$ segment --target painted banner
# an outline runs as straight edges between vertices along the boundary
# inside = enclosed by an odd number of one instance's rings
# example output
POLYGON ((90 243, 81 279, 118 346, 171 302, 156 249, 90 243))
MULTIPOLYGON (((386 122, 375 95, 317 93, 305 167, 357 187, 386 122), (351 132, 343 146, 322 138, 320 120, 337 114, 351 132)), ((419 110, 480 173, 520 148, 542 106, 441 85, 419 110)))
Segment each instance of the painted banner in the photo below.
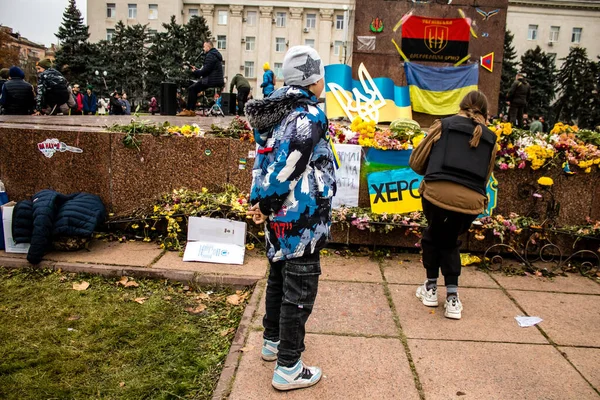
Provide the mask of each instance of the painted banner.
POLYGON ((432 67, 408 62, 404 64, 407 82, 409 86, 412 110, 432 115, 450 115, 458 112, 460 102, 465 95, 471 91, 478 90, 478 64, 455 67, 432 67))
POLYGON ((372 213, 379 214, 387 213, 394 214, 406 213, 422 209, 421 198, 418 189, 423 178, 412 170, 407 168, 387 171, 376 172, 372 173, 367 176, 372 213))
POLYGON ((466 19, 462 18, 453 19, 431 18, 427 17, 411 16, 402 25, 402 50, 410 61, 423 61, 455 63, 468 55, 470 34, 470 27, 466 19))
POLYGON ((405 168, 409 168, 409 160, 413 150, 383 150, 370 147, 364 148, 365 158, 363 169, 364 173, 368 174, 374 172, 405 168))
POLYGON ((358 207, 359 193, 360 171, 361 166, 362 150, 361 146, 357 145, 343 144, 337 144, 336 148, 340 161, 340 167, 336 172, 337 191, 332 204, 333 208, 338 208, 343 205, 350 207, 358 207))
POLYGON ((386 77, 372 78, 362 63, 359 68, 358 73, 359 80, 352 79, 352 70, 350 66, 343 64, 333 64, 325 67, 326 95, 326 114, 328 118, 334 118, 347 117, 352 121, 356 116, 360 116, 363 120, 372 120, 376 122, 390 122, 399 118, 407 118, 412 119, 412 114, 408 86, 401 87, 395 85, 392 79, 386 77))

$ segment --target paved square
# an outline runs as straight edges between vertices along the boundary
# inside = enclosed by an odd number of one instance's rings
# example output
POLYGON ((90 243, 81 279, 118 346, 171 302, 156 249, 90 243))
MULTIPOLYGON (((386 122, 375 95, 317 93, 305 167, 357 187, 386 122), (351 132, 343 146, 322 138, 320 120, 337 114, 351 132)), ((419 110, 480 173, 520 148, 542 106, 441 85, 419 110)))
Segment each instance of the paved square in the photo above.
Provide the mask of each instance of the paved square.
POLYGON ((251 332, 246 347, 253 348, 243 354, 229 400, 308 399, 394 399, 410 400, 419 398, 403 347, 399 339, 367 338, 308 334, 306 338, 306 350, 303 357, 307 364, 319 366, 323 371, 323 379, 315 387, 284 393, 279 392, 271 386, 271 381, 275 362, 268 363, 260 359, 260 351, 262 344, 260 332, 251 332))
POLYGON ((55 252, 44 255, 44 259, 55 261, 112 265, 133 266, 145 267, 150 265, 154 259, 160 255, 162 250, 155 244, 140 242, 128 242, 124 243, 114 242, 107 242, 100 240, 93 240, 89 246, 89 250, 81 250, 73 252, 55 252))
POLYGON ((537 316, 543 319, 539 326, 559 345, 571 345, 600 347, 600 296, 571 294, 516 291, 508 291, 530 316, 537 316))
POLYGON ((461 320, 451 320, 444 317, 445 290, 441 289, 438 295, 440 304, 437 308, 425 307, 415 295, 416 287, 401 285, 390 285, 390 291, 404 331, 408 338, 466 340, 474 340, 500 342, 547 343, 547 341, 536 328, 519 328, 514 318, 522 313, 501 290, 487 289, 459 288, 459 295, 464 307, 461 320))
POLYGON ((321 259, 322 274, 320 279, 325 280, 351 281, 374 282, 383 282, 378 263, 366 257, 351 257, 347 258, 335 255, 324 256, 321 259))
POLYGON ((576 400, 597 399, 598 395, 553 346, 546 345, 470 342, 454 342, 431 340, 409 340, 409 347, 427 400, 470 399, 502 400, 509 399, 529 399, 560 400, 571 399, 576 400))
POLYGON ((598 390, 600 390, 600 348, 585 348, 563 347, 559 347, 562 352, 566 353, 567 357, 589 382, 598 390))
POLYGON ((559 276, 552 278, 538 277, 530 275, 528 276, 508 276, 502 273, 493 273, 492 276, 498 281, 500 285, 506 289, 513 289, 570 293, 593 294, 600 294, 600 284, 595 282, 590 279, 574 273, 568 275, 567 277, 559 276))
MULTIPOLYGON (((412 262, 407 262, 403 260, 397 260, 395 263, 390 261, 384 262, 384 275, 389 283, 412 284, 416 286, 421 285, 426 279, 426 272, 424 268, 420 263, 412 262)), ((478 270, 474 267, 468 266, 462 268, 461 275, 459 279, 459 286, 465 287, 499 288, 497 284, 491 279, 487 273, 478 270)), ((437 282, 441 286, 445 283, 440 271, 440 277, 437 282)))

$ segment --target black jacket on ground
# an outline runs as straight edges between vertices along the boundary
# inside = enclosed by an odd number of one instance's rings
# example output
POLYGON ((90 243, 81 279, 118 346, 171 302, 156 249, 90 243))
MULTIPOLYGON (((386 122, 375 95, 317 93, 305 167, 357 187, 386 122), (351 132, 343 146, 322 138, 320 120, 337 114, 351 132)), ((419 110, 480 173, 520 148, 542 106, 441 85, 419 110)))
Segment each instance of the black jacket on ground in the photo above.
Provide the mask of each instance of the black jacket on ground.
POLYGON ((13 238, 16 243, 32 243, 26 259, 32 264, 38 264, 49 250, 53 239, 65 236, 91 237, 97 226, 103 223, 106 217, 105 207, 98 196, 87 193, 77 193, 66 195, 50 190, 42 190, 34 195, 31 200, 22 201, 17 203, 14 209, 12 226, 13 238))
POLYGON ((12 78, 3 85, 2 92, 0 99, 0 104, 3 106, 4 114, 11 115, 27 115, 32 114, 35 106, 35 98, 33 88, 29 83, 20 78, 12 78))
POLYGON ((222 64, 223 58, 220 52, 217 49, 213 48, 205 55, 204 63, 201 69, 197 69, 194 73, 196 76, 201 78, 201 83, 210 87, 224 87, 224 79, 223 66, 222 64))
POLYGON ((531 91, 531 87, 524 77, 512 83, 514 84, 511 87, 508 95, 508 99, 511 103, 511 105, 518 106, 526 106, 529 102, 531 91))

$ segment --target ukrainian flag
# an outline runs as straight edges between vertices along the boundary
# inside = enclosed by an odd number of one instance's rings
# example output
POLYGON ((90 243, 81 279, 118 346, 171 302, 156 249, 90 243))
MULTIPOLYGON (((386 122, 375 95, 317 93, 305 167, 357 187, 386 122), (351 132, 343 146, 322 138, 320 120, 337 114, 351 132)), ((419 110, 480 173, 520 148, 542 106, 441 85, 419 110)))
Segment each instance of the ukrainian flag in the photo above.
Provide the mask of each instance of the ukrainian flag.
POLYGON ((459 105, 464 96, 471 91, 478 90, 478 64, 455 67, 431 67, 409 62, 404 63, 406 77, 410 90, 410 97, 414 111, 434 115, 447 115, 456 114, 459 110, 459 105))
MULTIPOLYGON (((379 109, 379 122, 390 122, 399 118, 405 118, 412 119, 412 114, 408 86, 400 87, 395 85, 391 78, 381 77, 372 79, 374 83, 386 101, 386 105, 379 109)), ((333 64, 325 67, 326 107, 326 114, 328 118, 332 118, 347 117, 347 114, 339 103, 328 85, 330 83, 337 83, 344 89, 349 96, 353 98, 352 90, 355 88, 362 94, 370 97, 364 90, 360 81, 352 79, 352 70, 350 66, 343 64, 333 64)), ((381 103, 378 99, 375 104, 381 103)))

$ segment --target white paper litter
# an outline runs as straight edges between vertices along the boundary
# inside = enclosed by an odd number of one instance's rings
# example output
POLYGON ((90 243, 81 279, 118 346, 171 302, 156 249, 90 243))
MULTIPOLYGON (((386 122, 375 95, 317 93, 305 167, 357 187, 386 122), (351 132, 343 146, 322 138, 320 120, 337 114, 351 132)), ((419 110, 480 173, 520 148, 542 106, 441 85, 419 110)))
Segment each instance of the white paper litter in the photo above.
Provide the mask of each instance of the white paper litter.
POLYGON ((534 317, 526 316, 517 316, 514 318, 518 321, 517 322, 520 327, 530 327, 535 325, 543 321, 544 320, 539 317, 532 316, 534 317))

